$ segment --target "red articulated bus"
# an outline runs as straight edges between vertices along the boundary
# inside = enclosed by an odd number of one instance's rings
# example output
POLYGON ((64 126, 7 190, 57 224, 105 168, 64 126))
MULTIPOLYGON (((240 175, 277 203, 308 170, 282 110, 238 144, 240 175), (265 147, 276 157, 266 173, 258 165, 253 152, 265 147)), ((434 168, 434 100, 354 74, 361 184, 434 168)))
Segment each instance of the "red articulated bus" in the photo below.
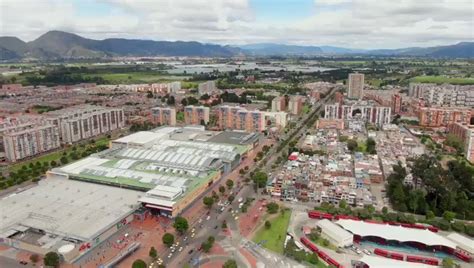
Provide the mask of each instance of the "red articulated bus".
POLYGON ((440 263, 439 260, 431 258, 425 258, 425 264, 437 266, 441 264, 440 263))
POLYGON ((407 262, 413 262, 420 263, 424 263, 424 259, 423 257, 408 255, 406 259, 407 262))
POLYGON ((462 260, 466 262, 470 262, 472 258, 468 255, 462 252, 456 251, 455 250, 454 255, 457 257, 462 260))
POLYGON ((356 221, 360 221, 360 219, 359 218, 355 216, 345 215, 337 215, 333 218, 336 220, 345 219, 355 220, 356 221))
POLYGON ((389 252, 385 250, 377 248, 374 250, 374 254, 379 255, 384 257, 388 257, 389 256, 389 252))
POLYGON ((308 239, 304 237, 301 237, 300 240, 304 245, 312 251, 316 253, 320 252, 319 251, 319 249, 308 239))
POLYGON ((309 218, 318 219, 326 219, 333 220, 334 216, 333 215, 329 213, 325 213, 316 211, 310 211, 308 212, 308 216, 309 218))
POLYGON ((397 253, 390 252, 389 257, 389 258, 398 260, 402 260, 403 262, 404 258, 404 255, 397 253))
POLYGON ((437 233, 439 230, 439 228, 432 226, 428 226, 427 228, 429 231, 437 233))
POLYGON ((389 225, 396 226, 400 226, 400 223, 396 222, 388 222, 389 225))
POLYGON ((343 266, 338 263, 338 262, 331 258, 325 253, 324 252, 319 250, 310 240, 305 237, 301 237, 300 239, 301 243, 315 253, 318 254, 319 257, 330 264, 338 268, 344 268, 343 266))
POLYGON ((407 262, 411 262, 422 263, 430 265, 439 265, 439 261, 437 259, 424 257, 418 256, 408 255, 406 259, 407 262))
POLYGON ((427 229, 427 227, 423 225, 417 224, 411 224, 409 228, 420 229, 427 229))

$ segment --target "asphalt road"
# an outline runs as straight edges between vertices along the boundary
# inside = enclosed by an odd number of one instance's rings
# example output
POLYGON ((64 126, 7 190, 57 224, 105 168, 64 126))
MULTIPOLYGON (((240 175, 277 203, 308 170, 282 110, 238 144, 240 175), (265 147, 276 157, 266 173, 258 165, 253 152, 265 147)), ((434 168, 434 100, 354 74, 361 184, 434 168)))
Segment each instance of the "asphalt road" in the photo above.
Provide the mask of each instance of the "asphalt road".
POLYGON ((0 261, 1 267, 10 268, 19 268, 32 267, 36 267, 29 263, 25 265, 20 264, 19 261, 18 261, 14 259, 2 256, 0 256, 0 261))
MULTIPOLYGON (((235 195, 235 199, 222 213, 218 210, 216 204, 209 212, 210 220, 206 220, 207 215, 202 216, 202 222, 193 224, 189 229, 195 228, 197 235, 193 238, 190 237, 191 232, 188 232, 182 236, 176 238, 175 243, 179 242, 178 248, 183 246, 182 252, 175 251, 169 259, 168 257, 172 250, 168 250, 160 255, 167 266, 178 266, 187 263, 194 263, 193 261, 199 258, 201 252, 198 250, 203 242, 207 240, 210 235, 216 238, 220 231, 224 220, 229 224, 235 220, 229 211, 230 209, 234 210, 238 210, 238 204, 237 200, 241 198, 245 200, 250 197, 255 197, 255 192, 252 184, 247 185, 240 181, 242 185, 239 193, 235 195), (182 240, 187 236, 187 241, 182 240), (193 253, 189 253, 192 249, 193 253)), ((334 88, 323 100, 314 106, 310 112, 298 121, 296 127, 281 138, 286 139, 296 137, 302 133, 305 133, 308 127, 304 125, 306 120, 312 115, 317 114, 326 102, 334 96, 334 88)), ((275 161, 280 153, 288 148, 288 145, 278 149, 278 144, 275 144, 264 157, 263 161, 266 161, 263 171, 267 173, 271 168, 271 166, 275 161)), ((197 204, 197 202, 202 202, 199 196, 187 209, 197 204)), ((207 195, 216 187, 212 187, 201 196, 207 195)), ((249 172, 256 169, 258 165, 250 166, 249 172)), ((221 181, 225 179, 224 176, 221 181)))

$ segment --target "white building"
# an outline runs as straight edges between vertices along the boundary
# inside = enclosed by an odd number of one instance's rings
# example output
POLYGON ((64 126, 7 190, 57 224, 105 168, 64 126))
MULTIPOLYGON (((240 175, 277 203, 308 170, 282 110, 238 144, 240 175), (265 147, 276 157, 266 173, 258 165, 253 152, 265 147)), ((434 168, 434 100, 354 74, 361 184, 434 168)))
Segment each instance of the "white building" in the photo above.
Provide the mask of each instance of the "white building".
POLYGON ((265 125, 266 123, 268 126, 268 122, 270 122, 269 126, 275 126, 278 128, 282 129, 286 127, 288 119, 288 114, 285 112, 265 112, 265 125))
POLYGON ((215 81, 206 81, 208 82, 200 83, 198 86, 198 91, 199 95, 210 94, 217 91, 217 89, 215 81))
POLYGON ((338 225, 326 219, 322 219, 322 220, 317 221, 316 225, 321 231, 322 237, 326 238, 327 239, 333 244, 340 248, 351 246, 353 243, 353 235, 338 225))
POLYGON ((59 110, 48 113, 47 115, 46 121, 51 124, 58 127, 61 140, 62 143, 73 143, 118 129, 124 127, 125 123, 125 117, 122 109, 114 108, 105 108, 97 106, 90 106, 86 105, 59 110))

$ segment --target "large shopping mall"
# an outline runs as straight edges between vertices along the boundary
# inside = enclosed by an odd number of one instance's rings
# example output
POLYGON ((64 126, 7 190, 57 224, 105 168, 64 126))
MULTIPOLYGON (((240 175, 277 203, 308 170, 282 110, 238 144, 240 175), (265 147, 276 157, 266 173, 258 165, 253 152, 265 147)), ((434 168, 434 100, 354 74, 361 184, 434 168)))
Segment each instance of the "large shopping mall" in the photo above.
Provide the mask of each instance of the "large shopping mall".
POLYGON ((261 134, 232 131, 206 131, 202 126, 189 126, 185 127, 163 127, 147 131, 138 132, 112 141, 109 149, 47 172, 47 178, 35 186, 8 196, 0 200, 0 205, 3 209, 2 218, 0 222, 0 237, 5 245, 42 254, 51 251, 59 251, 67 262, 72 262, 89 249, 94 247, 109 237, 126 224, 132 221, 137 210, 147 209, 153 213, 171 217, 177 216, 190 204, 204 193, 208 187, 236 168, 260 142, 261 134))

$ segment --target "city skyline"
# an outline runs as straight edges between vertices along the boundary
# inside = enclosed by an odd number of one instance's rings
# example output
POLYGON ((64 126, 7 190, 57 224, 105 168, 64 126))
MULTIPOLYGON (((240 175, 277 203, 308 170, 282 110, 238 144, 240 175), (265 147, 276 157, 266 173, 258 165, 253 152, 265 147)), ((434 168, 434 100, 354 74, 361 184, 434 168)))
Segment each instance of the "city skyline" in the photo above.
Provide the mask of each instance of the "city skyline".
POLYGON ((54 0, 34 1, 4 1, 0 4, 3 18, 0 36, 17 36, 26 41, 31 41, 50 30, 60 30, 72 32, 88 38, 102 39, 119 37, 140 39, 197 41, 207 43, 238 45, 260 43, 277 43, 299 45, 330 45, 354 48, 374 49, 383 48, 396 48, 416 46, 424 47, 450 44, 472 40, 471 30, 473 25, 473 2, 469 0, 430 2, 428 6, 425 1, 405 1, 397 3, 368 0, 299 0, 295 1, 239 0, 187 1, 155 1, 152 6, 148 1, 76 1, 58 1, 54 0))

